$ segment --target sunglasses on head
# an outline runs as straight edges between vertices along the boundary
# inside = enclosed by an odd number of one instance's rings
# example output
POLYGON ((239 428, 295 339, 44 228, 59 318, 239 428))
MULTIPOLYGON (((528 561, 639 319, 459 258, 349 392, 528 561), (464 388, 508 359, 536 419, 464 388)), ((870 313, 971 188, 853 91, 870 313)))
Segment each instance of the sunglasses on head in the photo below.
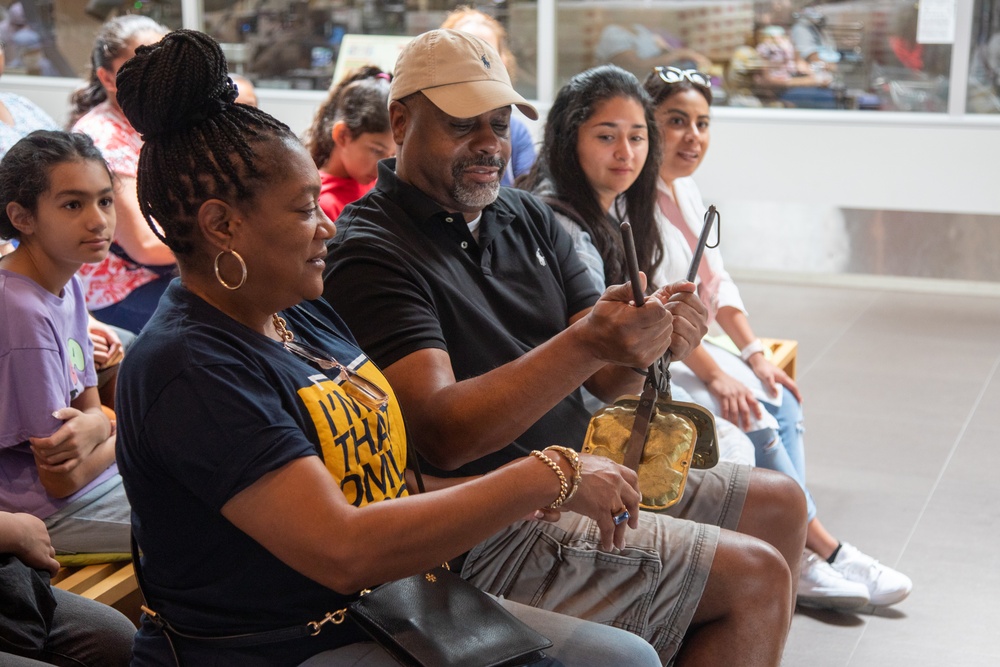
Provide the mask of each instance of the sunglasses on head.
POLYGON ((683 70, 679 68, 670 66, 659 66, 652 69, 665 83, 669 84, 678 83, 684 80, 687 80, 696 85, 711 88, 711 81, 708 76, 693 69, 683 70))

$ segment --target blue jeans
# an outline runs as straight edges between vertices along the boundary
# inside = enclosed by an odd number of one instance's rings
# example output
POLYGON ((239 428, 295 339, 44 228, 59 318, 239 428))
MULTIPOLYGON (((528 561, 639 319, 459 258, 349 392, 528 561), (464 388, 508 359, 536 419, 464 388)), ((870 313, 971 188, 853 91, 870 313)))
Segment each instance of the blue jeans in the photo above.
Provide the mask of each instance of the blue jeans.
POLYGON ((0 652, 0 665, 7 667, 44 667, 48 665, 100 665, 106 667, 127 667, 131 658, 134 627, 126 617, 109 606, 54 587, 52 591, 57 603, 50 632, 40 655, 31 658, 0 652))
POLYGON ((756 449, 756 463, 758 467, 774 470, 785 474, 792 478, 800 485, 806 496, 809 522, 816 516, 816 507, 814 501, 806 487, 805 460, 803 436, 803 417, 801 405, 786 387, 782 387, 783 394, 780 407, 767 402, 760 403, 778 421, 779 429, 776 434, 773 429, 760 430, 748 434, 756 449))

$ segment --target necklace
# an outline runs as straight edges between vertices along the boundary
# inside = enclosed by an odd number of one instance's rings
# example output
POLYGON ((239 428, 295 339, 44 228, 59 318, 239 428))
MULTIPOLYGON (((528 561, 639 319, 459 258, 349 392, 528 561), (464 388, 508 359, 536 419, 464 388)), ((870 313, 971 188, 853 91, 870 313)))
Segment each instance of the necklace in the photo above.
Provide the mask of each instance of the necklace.
POLYGON ((277 334, 283 343, 286 343, 294 340, 294 335, 288 329, 286 320, 276 313, 272 315, 272 322, 275 328, 277 334))

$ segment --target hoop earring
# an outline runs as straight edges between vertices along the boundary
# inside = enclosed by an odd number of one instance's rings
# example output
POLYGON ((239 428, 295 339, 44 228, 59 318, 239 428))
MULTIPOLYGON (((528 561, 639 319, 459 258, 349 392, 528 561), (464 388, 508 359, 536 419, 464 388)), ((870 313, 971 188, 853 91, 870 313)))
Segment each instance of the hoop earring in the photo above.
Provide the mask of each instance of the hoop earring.
POLYGON ((225 288, 232 291, 240 289, 246 281, 247 277, 247 267, 245 262, 241 256, 234 250, 228 249, 219 253, 214 260, 214 271, 217 281, 225 288), (219 266, 220 258, 226 254, 230 254, 237 260, 240 265, 242 273, 239 282, 234 285, 227 283, 221 275, 219 266))

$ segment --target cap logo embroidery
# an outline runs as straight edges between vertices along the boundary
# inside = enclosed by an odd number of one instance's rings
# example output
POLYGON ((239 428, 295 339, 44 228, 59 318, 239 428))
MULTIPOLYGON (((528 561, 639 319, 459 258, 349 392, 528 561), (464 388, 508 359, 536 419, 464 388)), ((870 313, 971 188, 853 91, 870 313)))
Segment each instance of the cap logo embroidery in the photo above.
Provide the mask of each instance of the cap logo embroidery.
POLYGON ((491 65, 490 62, 485 55, 481 55, 481 60, 483 64, 486 69, 491 69, 491 65))

